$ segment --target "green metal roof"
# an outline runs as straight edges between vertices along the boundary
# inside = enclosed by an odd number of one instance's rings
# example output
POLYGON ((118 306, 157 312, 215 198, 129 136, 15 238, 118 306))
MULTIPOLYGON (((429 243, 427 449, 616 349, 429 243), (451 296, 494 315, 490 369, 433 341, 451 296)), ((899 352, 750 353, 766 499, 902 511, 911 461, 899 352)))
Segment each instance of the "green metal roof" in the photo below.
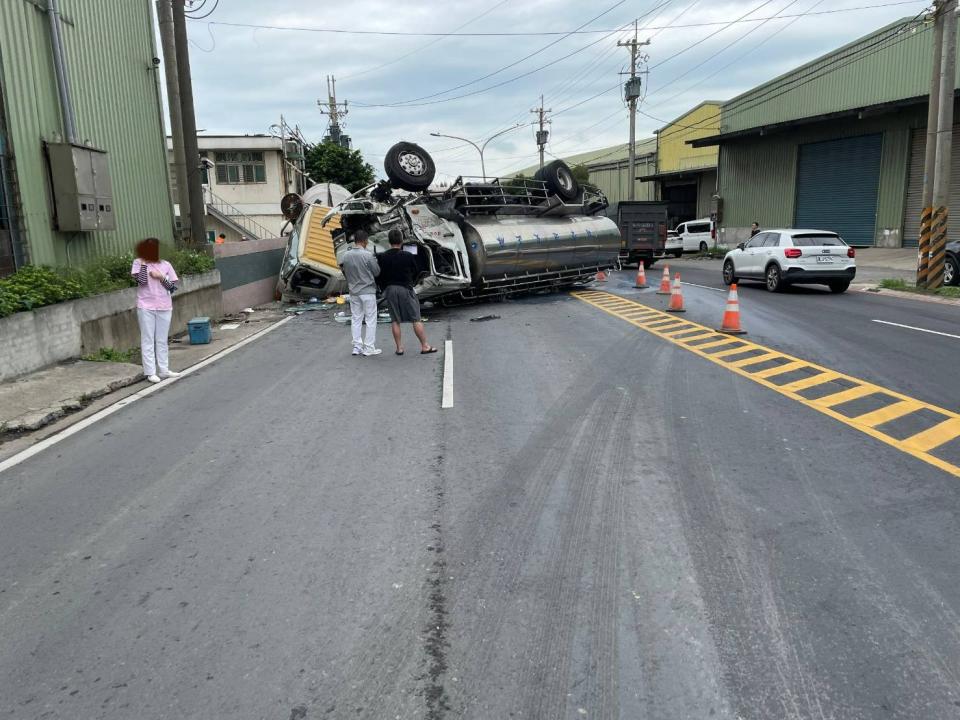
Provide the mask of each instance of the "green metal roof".
MULTIPOLYGON (((560 158, 570 166, 583 165, 592 167, 614 163, 628 159, 629 155, 629 143, 621 144, 581 153, 564 156, 560 158)), ((638 158, 656 152, 657 146, 657 141, 655 137, 639 139, 636 144, 636 154, 638 158)), ((520 174, 531 176, 539 169, 539 164, 531 166, 503 174, 504 177, 511 177, 520 174)))
POLYGON ((721 133, 725 134, 758 127, 917 98, 926 97, 929 91, 932 50, 932 21, 906 17, 731 99, 722 106, 721 133))

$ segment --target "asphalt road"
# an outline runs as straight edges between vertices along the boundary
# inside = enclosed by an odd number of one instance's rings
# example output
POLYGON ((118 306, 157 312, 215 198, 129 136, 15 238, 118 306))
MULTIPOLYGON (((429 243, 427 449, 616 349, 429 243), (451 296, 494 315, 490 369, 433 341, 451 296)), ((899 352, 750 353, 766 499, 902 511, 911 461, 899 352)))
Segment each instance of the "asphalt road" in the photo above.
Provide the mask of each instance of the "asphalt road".
MULTIPOLYGON (((567 719, 960 718, 960 479, 566 295, 432 313, 428 329, 434 344, 453 339, 455 407, 441 411, 442 355, 352 359, 346 329, 308 313, 249 346, 94 425, 0 476, 0 718, 236 718, 567 719), (491 312, 501 319, 469 322, 491 312)), ((952 372, 958 339, 873 323, 876 318, 953 333, 955 308, 876 297, 799 291, 777 296, 745 286, 740 296, 750 339, 947 407, 960 408, 952 372)), ((723 293, 687 286, 688 320, 716 324, 722 315, 723 293)), ((663 298, 633 291, 626 272, 604 288, 659 307, 663 298)), ((684 280, 717 286, 716 278, 684 270, 684 280)))

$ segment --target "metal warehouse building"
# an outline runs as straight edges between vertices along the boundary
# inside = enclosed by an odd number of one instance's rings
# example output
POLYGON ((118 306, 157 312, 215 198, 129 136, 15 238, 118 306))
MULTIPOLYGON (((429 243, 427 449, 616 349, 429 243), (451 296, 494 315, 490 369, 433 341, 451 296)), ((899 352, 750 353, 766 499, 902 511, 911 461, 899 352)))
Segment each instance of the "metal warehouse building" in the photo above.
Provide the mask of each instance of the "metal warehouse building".
MULTIPOLYGON (((809 227, 839 231, 851 245, 892 247, 917 245, 932 51, 932 23, 905 18, 724 103, 719 111, 720 133, 689 142, 694 147, 719 146, 718 180, 720 241, 730 246, 746 237, 753 220, 765 227, 809 227)), ((960 200, 960 144, 955 143, 953 159, 954 196, 960 200)), ((960 222, 953 222, 950 236, 960 240, 960 222)))
POLYGON ((63 64, 75 114, 76 133, 72 144, 66 134, 66 109, 61 102, 57 82, 57 43, 46 0, 0 0, 0 276, 24 264, 76 265, 96 255, 130 250, 138 239, 152 235, 168 243, 173 241, 173 215, 169 192, 151 6, 150 0, 58 0, 63 64))
MULTIPOLYGON (((629 199, 629 145, 626 143, 589 152, 566 156, 562 158, 571 168, 583 164, 589 171, 590 183, 598 187, 606 196, 612 205, 629 199)), ((656 173, 656 158, 657 138, 647 138, 637 141, 635 175, 640 176, 656 173)), ((635 200, 656 200, 656 188, 654 183, 635 179, 635 200)), ((539 166, 535 165, 523 169, 517 172, 526 176, 533 176, 539 166)))

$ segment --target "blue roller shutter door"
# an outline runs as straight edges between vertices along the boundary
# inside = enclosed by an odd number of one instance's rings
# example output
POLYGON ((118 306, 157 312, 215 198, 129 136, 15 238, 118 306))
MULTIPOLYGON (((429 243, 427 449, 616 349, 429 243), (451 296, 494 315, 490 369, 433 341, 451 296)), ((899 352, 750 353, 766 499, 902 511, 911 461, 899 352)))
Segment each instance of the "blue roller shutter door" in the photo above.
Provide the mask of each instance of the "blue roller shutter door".
POLYGON ((881 133, 863 136, 801 145, 799 149, 797 176, 796 205, 794 227, 837 231, 851 245, 874 246, 882 141, 881 133))

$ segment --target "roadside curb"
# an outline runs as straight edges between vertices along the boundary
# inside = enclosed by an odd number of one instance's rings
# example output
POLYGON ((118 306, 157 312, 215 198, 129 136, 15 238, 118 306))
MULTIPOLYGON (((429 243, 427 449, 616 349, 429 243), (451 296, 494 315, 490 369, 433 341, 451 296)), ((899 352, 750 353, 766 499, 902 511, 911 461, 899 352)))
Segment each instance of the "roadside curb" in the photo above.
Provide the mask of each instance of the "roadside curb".
POLYGON ((907 292, 882 288, 872 285, 866 285, 856 288, 858 292, 867 293, 873 295, 881 295, 891 297, 895 297, 936 304, 956 306, 960 306, 960 298, 951 298, 931 296, 920 293, 907 292))

